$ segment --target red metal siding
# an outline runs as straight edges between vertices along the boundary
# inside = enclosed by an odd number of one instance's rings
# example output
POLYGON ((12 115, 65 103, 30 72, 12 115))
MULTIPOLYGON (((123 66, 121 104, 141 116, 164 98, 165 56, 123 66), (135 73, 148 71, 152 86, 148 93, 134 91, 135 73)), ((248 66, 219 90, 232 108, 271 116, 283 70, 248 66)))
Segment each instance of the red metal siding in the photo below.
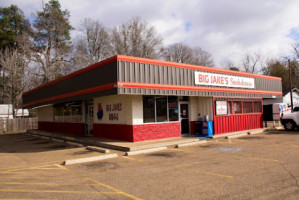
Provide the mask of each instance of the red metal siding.
POLYGON ((172 122, 170 123, 163 123, 151 124, 135 125, 133 126, 134 136, 134 142, 140 141, 151 140, 159 139, 176 137, 180 137, 181 135, 181 127, 180 122, 172 122))
POLYGON ((80 136, 84 136, 84 124, 82 123, 76 123, 58 122, 52 122, 38 121, 38 129, 41 130, 49 131, 62 132, 70 133, 76 135, 80 136))
POLYGON ((196 135, 195 130, 195 122, 197 121, 190 121, 190 135, 196 135))
POLYGON ((215 135, 227 133, 232 132, 247 130, 261 128, 263 127, 263 118, 261 113, 256 113, 258 114, 249 114, 233 115, 219 116, 215 115, 214 118, 214 133, 215 135))

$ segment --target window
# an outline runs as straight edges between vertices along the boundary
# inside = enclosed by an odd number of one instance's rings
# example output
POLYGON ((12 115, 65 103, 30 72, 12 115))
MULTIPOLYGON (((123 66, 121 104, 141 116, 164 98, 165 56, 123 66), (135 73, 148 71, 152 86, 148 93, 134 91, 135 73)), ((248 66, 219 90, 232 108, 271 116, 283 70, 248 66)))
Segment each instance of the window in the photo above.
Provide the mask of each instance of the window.
POLYGON ((168 97, 168 101, 169 117, 169 121, 176 121, 180 120, 178 118, 178 98, 174 96, 170 96, 168 97))
POLYGON ((243 113, 253 113, 252 101, 251 103, 251 101, 249 102, 244 101, 243 104, 243 113))
POLYGON ((233 102, 233 114, 241 114, 242 112, 241 101, 237 101, 233 102))
POLYGON ((227 108, 227 101, 216 101, 216 115, 225 115, 229 114, 227 112, 228 109, 227 108))
POLYGON ((163 122, 168 121, 167 112, 167 98, 166 96, 162 97, 164 96, 157 96, 156 99, 156 110, 157 122, 163 122))
POLYGON ((260 101, 256 102, 253 102, 254 112, 257 113, 261 113, 262 111, 262 105, 260 101))
POLYGON ((262 113, 262 101, 254 99, 250 100, 252 99, 234 99, 228 100, 224 98, 217 98, 217 99, 215 102, 215 114, 218 115, 223 115, 240 114, 245 113, 243 114, 252 113, 262 113), (226 110, 225 108, 226 106, 226 110))
POLYGON ((227 103, 227 112, 228 116, 230 114, 232 114, 232 103, 233 102, 229 101, 227 103))
POLYGON ((82 115, 82 108, 81 101, 77 101, 79 102, 74 102, 63 104, 54 105, 54 121, 59 122, 67 122, 78 123, 82 123, 83 120, 82 115))
POLYGON ((178 111, 178 97, 170 96, 172 97, 162 96, 144 96, 143 99, 143 122, 145 123, 160 122, 177 121, 179 120, 178 111))
POLYGON ((151 96, 144 96, 143 99, 143 119, 144 123, 156 122, 155 121, 155 97, 151 96))

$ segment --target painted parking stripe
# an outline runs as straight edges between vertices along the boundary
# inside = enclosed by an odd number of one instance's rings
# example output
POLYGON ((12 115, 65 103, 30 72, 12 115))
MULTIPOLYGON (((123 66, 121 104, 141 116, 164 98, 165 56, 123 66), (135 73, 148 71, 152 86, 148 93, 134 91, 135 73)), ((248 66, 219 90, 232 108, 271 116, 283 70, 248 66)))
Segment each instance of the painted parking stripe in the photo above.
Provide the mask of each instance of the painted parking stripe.
POLYGON ((248 158, 258 160, 268 161, 275 162, 279 162, 279 160, 271 159, 266 158, 252 157, 246 157, 248 158))
POLYGON ((93 194, 118 194, 115 192, 106 192, 90 191, 71 191, 55 190, 23 190, 7 189, 0 189, 0 192, 20 192, 37 193, 63 193, 80 194, 88 194, 86 193, 93 194))
MULTIPOLYGON (((134 196, 130 194, 119 190, 111 186, 105 184, 93 179, 89 178, 81 178, 83 179, 91 182, 99 186, 101 186, 111 190, 115 192, 113 193, 120 194, 134 200, 141 200, 143 199, 134 196)), ((67 171, 75 175, 79 175, 78 173, 74 171, 69 169, 66 167, 60 165, 56 165, 58 166, 66 171, 67 171)))
POLYGON ((186 171, 190 171, 202 174, 214 176, 225 178, 233 178, 233 176, 226 175, 222 174, 220 174, 209 172, 196 170, 190 169, 182 169, 186 171))
POLYGON ((0 200, 54 200, 52 199, 18 199, 12 198, 14 199, 10 198, 0 198, 0 200))
POLYGON ((88 180, 100 186, 102 186, 113 191, 118 194, 120 194, 134 200, 141 200, 143 199, 134 196, 125 192, 119 190, 113 187, 100 182, 96 180, 94 180, 90 178, 86 178, 86 180, 88 180))
POLYGON ((83 186, 81 185, 89 186, 93 186, 91 185, 95 186, 97 184, 68 184, 52 183, 38 182, 34 183, 22 182, 0 182, 0 185, 49 185, 64 186, 83 186))
POLYGON ((16 171, 20 169, 25 169, 33 167, 37 167, 46 165, 55 164, 59 163, 59 161, 50 161, 52 162, 47 162, 43 163, 35 164, 22 167, 14 167, 4 168, 0 168, 1 171, 5 170, 6 171, 11 171, 16 170, 16 171))

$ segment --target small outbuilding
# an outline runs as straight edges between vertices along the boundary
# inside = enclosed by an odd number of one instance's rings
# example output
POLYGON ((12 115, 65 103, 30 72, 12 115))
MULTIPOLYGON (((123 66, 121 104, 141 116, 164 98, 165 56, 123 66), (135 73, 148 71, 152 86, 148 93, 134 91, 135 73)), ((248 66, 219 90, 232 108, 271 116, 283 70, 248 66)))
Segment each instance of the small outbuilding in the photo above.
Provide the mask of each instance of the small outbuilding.
POLYGON ((118 55, 97 63, 33 89, 23 94, 23 108, 38 108, 38 126, 40 130, 66 132, 75 134, 135 142, 140 141, 176 137, 184 135, 205 135, 204 128, 208 127, 209 136, 212 134, 217 135, 232 132, 259 128, 263 128, 263 99, 273 99, 282 97, 282 87, 281 78, 228 70, 148 59, 118 55))

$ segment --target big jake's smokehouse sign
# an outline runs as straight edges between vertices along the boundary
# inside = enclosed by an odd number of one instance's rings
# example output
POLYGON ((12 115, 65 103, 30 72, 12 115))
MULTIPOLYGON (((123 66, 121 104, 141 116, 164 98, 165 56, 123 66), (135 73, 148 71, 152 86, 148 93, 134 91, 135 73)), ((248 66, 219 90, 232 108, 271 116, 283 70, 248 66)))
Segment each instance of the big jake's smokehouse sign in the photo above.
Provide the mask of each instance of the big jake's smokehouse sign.
POLYGON ((211 73, 201 72, 195 72, 195 84, 198 85, 221 86, 224 87, 249 88, 253 88, 255 87, 254 78, 241 77, 237 76, 232 76, 228 75, 211 73))

